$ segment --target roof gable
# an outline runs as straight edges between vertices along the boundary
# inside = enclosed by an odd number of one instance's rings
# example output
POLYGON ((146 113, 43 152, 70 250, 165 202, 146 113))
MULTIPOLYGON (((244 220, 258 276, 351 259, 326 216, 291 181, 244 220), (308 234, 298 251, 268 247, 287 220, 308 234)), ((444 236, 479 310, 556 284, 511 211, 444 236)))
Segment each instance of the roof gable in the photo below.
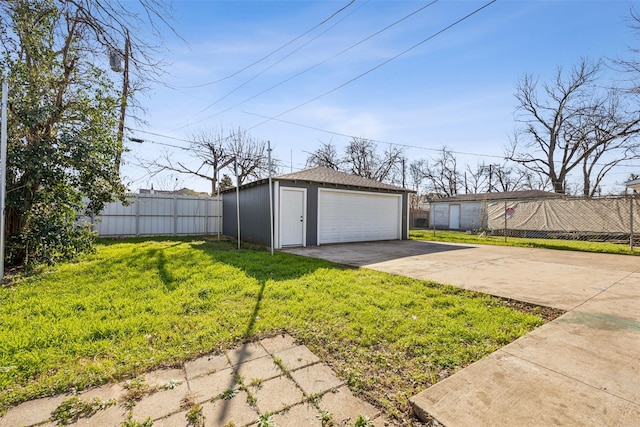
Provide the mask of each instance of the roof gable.
POLYGON ((398 191, 413 192, 413 190, 406 189, 401 187, 358 176, 335 170, 325 167, 319 166, 288 174, 280 175, 273 178, 274 180, 305 181, 319 183, 323 183, 353 187, 390 190, 398 191))

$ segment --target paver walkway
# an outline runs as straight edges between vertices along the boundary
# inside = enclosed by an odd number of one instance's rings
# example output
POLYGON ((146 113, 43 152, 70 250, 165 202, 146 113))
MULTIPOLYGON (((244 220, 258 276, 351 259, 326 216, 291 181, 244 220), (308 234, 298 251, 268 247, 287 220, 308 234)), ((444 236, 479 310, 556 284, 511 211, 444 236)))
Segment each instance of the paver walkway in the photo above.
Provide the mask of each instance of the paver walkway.
POLYGON ((562 309, 567 313, 429 388, 411 399, 418 416, 425 419, 431 416, 448 427, 465 426, 640 426, 640 257, 483 245, 464 245, 411 241, 397 241, 325 246, 289 251, 296 253, 421 279, 428 279, 490 294, 562 309))
MULTIPOLYGON (((245 426, 256 425, 260 416, 269 413, 277 427, 322 426, 321 413, 329 414, 336 426, 352 425, 360 415, 366 416, 378 427, 384 426, 384 421, 378 409, 352 395, 347 386, 334 373, 303 345, 297 345, 289 335, 279 335, 253 343, 248 343, 221 355, 208 355, 188 362, 178 369, 165 369, 152 372, 143 377, 150 390, 132 408, 127 407, 128 396, 127 383, 110 384, 78 394, 81 401, 90 401, 95 398, 105 401, 116 399, 114 404, 88 417, 81 418, 69 425, 93 427, 120 426, 127 420, 144 421, 150 417, 154 426, 173 427, 188 425, 187 415, 194 404, 200 404, 203 425, 221 427, 226 425, 245 426)), ((72 395, 62 395, 28 402, 9 409, 4 417, 0 418, 0 427, 54 426, 51 417, 53 411, 72 395)))

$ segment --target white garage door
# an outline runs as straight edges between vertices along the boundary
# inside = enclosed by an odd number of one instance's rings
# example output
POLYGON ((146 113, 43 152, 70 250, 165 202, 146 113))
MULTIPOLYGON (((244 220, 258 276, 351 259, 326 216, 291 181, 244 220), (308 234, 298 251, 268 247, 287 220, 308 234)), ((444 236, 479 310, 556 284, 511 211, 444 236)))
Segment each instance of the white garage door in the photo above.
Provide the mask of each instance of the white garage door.
POLYGON ((390 194, 320 189, 319 194, 318 219, 318 244, 381 240, 390 240, 401 239, 402 196, 398 194, 390 194))

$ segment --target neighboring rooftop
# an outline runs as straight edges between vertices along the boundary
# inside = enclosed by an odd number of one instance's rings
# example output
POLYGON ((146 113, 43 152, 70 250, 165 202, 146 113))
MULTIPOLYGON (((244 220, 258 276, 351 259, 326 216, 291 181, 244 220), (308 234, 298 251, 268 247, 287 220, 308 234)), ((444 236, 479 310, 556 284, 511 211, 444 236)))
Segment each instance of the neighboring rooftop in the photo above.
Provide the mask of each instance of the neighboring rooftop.
POLYGON ((500 192, 469 194, 463 194, 440 199, 434 199, 433 202, 475 201, 494 200, 530 199, 541 198, 546 198, 563 197, 560 194, 541 190, 524 190, 522 191, 500 192))
POLYGON ((301 181, 332 184, 353 187, 379 189, 402 191, 413 191, 404 188, 355 175, 339 171, 325 167, 319 166, 293 173, 276 176, 272 179, 278 180, 301 181))
POLYGON ((626 182, 626 187, 634 190, 640 192, 640 179, 636 179, 634 180, 633 180, 626 182))

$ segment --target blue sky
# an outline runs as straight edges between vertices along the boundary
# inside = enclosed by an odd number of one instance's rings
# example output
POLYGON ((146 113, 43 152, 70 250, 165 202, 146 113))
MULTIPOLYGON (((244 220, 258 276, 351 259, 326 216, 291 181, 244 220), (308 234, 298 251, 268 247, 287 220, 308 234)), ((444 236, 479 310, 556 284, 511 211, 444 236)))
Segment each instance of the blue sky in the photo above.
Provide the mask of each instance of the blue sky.
MULTIPOLYGON (((185 151, 161 144, 185 146, 193 134, 207 129, 243 127, 257 138, 271 141, 274 156, 284 162, 284 172, 303 169, 307 155, 323 142, 333 142, 341 152, 350 138, 328 132, 376 139, 381 150, 387 142, 404 146, 406 159, 430 158, 443 146, 456 152, 460 163, 499 163, 517 125, 514 119, 516 82, 527 73, 548 82, 560 67, 568 70, 582 58, 630 58, 630 47, 640 47, 640 33, 629 28, 632 1, 500 0, 439 34, 444 29, 489 1, 449 1, 441 0, 344 53, 337 54, 426 5, 429 1, 356 1, 333 18, 261 62, 215 84, 207 84, 238 72, 316 26, 350 1, 208 1, 174 0, 174 25, 184 42, 167 32, 165 61, 170 64, 165 79, 169 87, 155 86, 140 101, 147 111, 146 125, 128 124, 136 130, 128 134, 148 141, 140 145, 131 143, 124 170, 133 191, 154 183, 154 188, 188 187, 207 192, 209 183, 183 175, 151 177, 135 165, 135 158, 154 159, 167 150, 171 156, 197 168, 199 163, 185 151), (392 60, 396 56, 419 43, 417 47, 392 60), (280 117, 267 123, 263 117, 280 117)), ((606 190, 617 191, 631 172, 640 173, 640 161, 637 168, 625 167, 612 171, 606 190)), ((604 80, 621 78, 618 74, 605 69, 604 80)))

